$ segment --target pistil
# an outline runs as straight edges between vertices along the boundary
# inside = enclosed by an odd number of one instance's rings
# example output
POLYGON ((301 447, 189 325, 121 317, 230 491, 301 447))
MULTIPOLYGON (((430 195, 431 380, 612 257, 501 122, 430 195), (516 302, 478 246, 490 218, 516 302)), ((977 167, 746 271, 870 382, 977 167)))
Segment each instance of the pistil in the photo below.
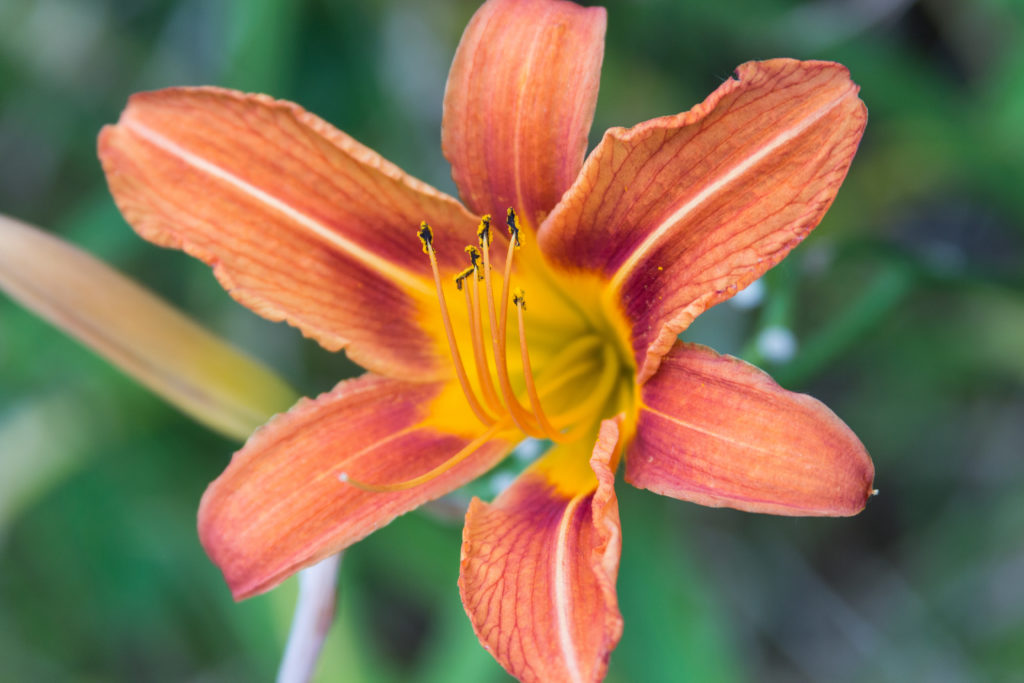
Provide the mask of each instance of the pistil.
POLYGON ((422 475, 403 481, 387 484, 372 484, 353 479, 344 471, 337 476, 340 481, 365 491, 380 493, 396 492, 411 489, 429 482, 443 475, 465 460, 488 441, 496 436, 498 432, 510 426, 509 420, 505 419, 494 424, 486 431, 468 443, 455 454, 437 466, 422 475))

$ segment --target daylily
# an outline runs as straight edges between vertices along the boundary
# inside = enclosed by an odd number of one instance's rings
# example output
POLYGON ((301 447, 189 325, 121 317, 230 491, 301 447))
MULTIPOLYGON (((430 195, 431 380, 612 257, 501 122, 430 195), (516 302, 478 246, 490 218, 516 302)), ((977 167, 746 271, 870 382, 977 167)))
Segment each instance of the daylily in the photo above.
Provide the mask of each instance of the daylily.
POLYGON ((102 131, 98 148, 116 203, 137 232, 160 245, 179 248, 207 262, 234 298, 272 320, 285 320, 330 350, 343 349, 368 372, 274 418, 252 436, 202 498, 199 514, 199 538, 238 599, 267 590, 297 570, 337 552, 396 517, 489 471, 525 436, 551 440, 555 445, 491 503, 473 499, 466 516, 459 585, 466 610, 482 643, 511 674, 523 680, 593 680, 602 678, 622 627, 614 588, 620 552, 620 527, 613 479, 622 460, 627 483, 682 500, 783 515, 852 515, 862 509, 872 490, 873 466, 863 446, 847 426, 818 400, 782 389, 759 369, 677 337, 703 310, 733 295, 778 262, 816 226, 838 191, 863 133, 867 112, 844 66, 782 59, 745 63, 706 100, 688 112, 610 130, 584 161, 603 54, 606 11, 557 0, 489 0, 475 13, 457 49, 445 94, 442 143, 463 203, 428 186, 295 104, 216 88, 179 88, 134 95, 118 122, 102 131))

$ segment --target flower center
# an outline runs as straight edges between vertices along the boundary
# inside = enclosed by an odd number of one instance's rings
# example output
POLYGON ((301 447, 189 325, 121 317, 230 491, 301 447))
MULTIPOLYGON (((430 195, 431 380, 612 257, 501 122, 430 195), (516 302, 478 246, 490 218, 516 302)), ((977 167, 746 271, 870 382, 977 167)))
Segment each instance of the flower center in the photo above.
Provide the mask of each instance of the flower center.
POLYGON ((511 287, 516 254, 522 245, 522 236, 516 212, 510 207, 505 216, 509 237, 499 294, 496 298, 491 266, 491 215, 483 215, 477 230, 478 245, 464 248, 471 264, 455 276, 454 282, 463 299, 465 315, 457 319, 463 328, 456 329, 447 301, 433 241, 433 232, 427 222, 421 223, 418 236, 431 265, 444 333, 458 384, 472 413, 486 429, 483 433, 442 464, 411 480, 384 485, 372 485, 341 477, 346 483, 371 491, 398 491, 421 485, 452 469, 498 433, 517 430, 526 436, 560 442, 579 440, 594 428, 608 402, 614 399, 621 386, 623 365, 613 345, 595 330, 559 329, 543 361, 540 375, 535 375, 527 335, 526 292, 520 286, 511 287), (513 375, 509 372, 508 346, 515 347, 516 338, 508 339, 509 302, 514 306, 518 338, 519 372, 513 375), (458 341, 471 349, 473 380, 468 371, 458 341), (544 403, 550 403, 554 410, 545 410, 544 403))
POLYGON ((530 358, 525 326, 526 294, 520 286, 511 291, 511 302, 515 307, 523 381, 527 405, 517 396, 510 379, 507 351, 507 329, 511 279, 516 252, 521 246, 521 233, 515 211, 510 207, 505 218, 510 238, 505 258, 500 297, 495 300, 491 261, 491 215, 483 215, 477 231, 479 247, 468 246, 465 250, 472 264, 455 277, 456 288, 463 293, 479 396, 469 380, 454 331, 433 246, 433 236, 429 225, 423 223, 418 234, 432 267, 442 320, 451 357, 459 384, 473 413, 483 425, 500 429, 514 426, 527 436, 560 442, 571 438, 552 423, 542 406, 530 358), (488 344, 483 329, 481 298, 486 301, 490 347, 494 368, 493 378, 486 354, 488 344), (480 286, 483 281, 485 295, 481 297, 480 286))

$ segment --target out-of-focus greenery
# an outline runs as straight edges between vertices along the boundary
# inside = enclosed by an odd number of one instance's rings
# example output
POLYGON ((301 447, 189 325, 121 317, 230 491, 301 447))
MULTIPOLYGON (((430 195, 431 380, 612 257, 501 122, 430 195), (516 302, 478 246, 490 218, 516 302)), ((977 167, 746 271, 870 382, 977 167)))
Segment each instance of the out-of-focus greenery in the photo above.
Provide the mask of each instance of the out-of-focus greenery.
MULTIPOLYGON (((848 65, 871 112, 867 134, 840 196, 817 232, 765 280, 765 300, 751 311, 724 303, 701 318, 684 336, 758 361, 785 385, 822 398, 855 429, 874 457, 880 494, 859 517, 844 520, 774 518, 703 508, 619 487, 624 541, 619 587, 626 632, 611 661, 610 681, 999 681, 1024 679, 1024 35, 1024 4, 1016 0, 820 0, 809 2, 774 0, 610 0, 607 52, 594 132, 684 110, 700 100, 745 60, 781 56, 834 59, 848 65), (762 329, 782 327, 796 335, 797 355, 781 363, 759 341, 762 329)), ((197 261, 144 243, 124 224, 107 193, 94 149, 99 126, 114 121, 130 92, 170 85, 207 83, 263 91, 299 102, 423 179, 454 193, 438 141, 447 64, 476 3, 469 0, 316 1, 269 0, 3 0, 0 4, 0 211, 51 229, 131 274, 273 366, 304 393, 314 394, 359 371, 342 356, 327 354, 286 326, 269 324, 233 303, 197 261)), ((197 542, 193 519, 200 494, 237 446, 190 422, 44 323, 0 296, 0 681, 268 680, 275 669, 290 618, 294 584, 236 606, 197 542)), ((348 551, 342 566, 340 616, 325 648, 318 680, 498 681, 506 677, 475 640, 457 599, 460 518, 440 507, 406 516, 348 551)))

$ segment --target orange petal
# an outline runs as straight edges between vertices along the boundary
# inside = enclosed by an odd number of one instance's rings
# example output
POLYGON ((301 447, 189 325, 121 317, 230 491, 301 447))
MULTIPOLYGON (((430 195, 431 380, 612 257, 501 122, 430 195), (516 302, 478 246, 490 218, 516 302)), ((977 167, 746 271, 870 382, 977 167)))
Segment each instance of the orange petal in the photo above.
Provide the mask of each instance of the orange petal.
POLYGON ((699 345, 679 343, 665 356, 658 372, 642 387, 637 432, 626 458, 626 480, 635 486, 680 499, 714 507, 726 506, 748 511, 785 515, 851 516, 863 509, 871 493, 874 469, 866 450, 847 425, 822 403, 809 396, 783 390, 767 374, 742 361, 699 345))
POLYGON ((26 224, 0 215, 0 290, 4 290, 23 305, 89 347, 162 398, 201 423, 240 442, 271 415, 296 401, 296 394, 269 369, 205 329, 155 295, 84 251, 26 224))
POLYGON ((507 671, 521 681, 596 681, 603 678, 611 652, 621 636, 622 625, 615 589, 622 540, 612 470, 617 454, 621 418, 604 421, 584 477, 585 449, 559 445, 525 473, 490 505, 474 498, 467 515, 463 541, 460 586, 461 597, 479 640, 507 671))
POLYGON ((502 458, 511 445, 496 438, 486 442, 470 457, 428 483, 400 492, 372 493, 342 482, 341 475, 372 484, 400 482, 428 472, 451 457, 476 436, 437 427, 430 407, 445 386, 439 384, 411 383, 370 375, 342 382, 332 391, 314 400, 303 400, 256 432, 204 494, 199 511, 199 538, 212 560, 220 567, 235 597, 239 599, 267 590, 296 571, 341 550, 404 513, 446 493, 487 471, 502 458))
POLYGON ((387 374, 414 372, 437 379, 449 371, 449 361, 417 326, 418 310, 424 305, 436 307, 428 262, 415 233, 422 219, 433 224, 441 265, 453 271, 462 267, 465 236, 474 234, 476 220, 455 200, 410 177, 372 151, 294 104, 216 88, 181 88, 133 95, 118 124, 105 127, 99 138, 99 151, 111 190, 125 218, 144 237, 164 246, 180 248, 212 265, 219 280, 237 300, 271 320, 286 320, 333 351, 347 346, 350 357, 366 367, 387 374))
POLYGON ((536 227, 574 181, 583 161, 597 97, 607 15, 602 7, 584 8, 559 0, 489 0, 476 12, 464 33, 454 59, 445 95, 442 134, 443 151, 452 165, 454 179, 466 204, 477 212, 503 216, 508 206, 514 206, 528 227, 536 227))
POLYGON ((817 225, 835 196, 853 158, 866 122, 866 110, 846 68, 835 63, 781 59, 746 63, 700 105, 682 114, 650 120, 631 129, 610 129, 585 164, 579 178, 537 237, 547 255, 563 269, 597 271, 609 280, 609 295, 634 325, 633 344, 641 383, 651 376, 679 333, 702 311, 736 293, 779 261, 817 225))

